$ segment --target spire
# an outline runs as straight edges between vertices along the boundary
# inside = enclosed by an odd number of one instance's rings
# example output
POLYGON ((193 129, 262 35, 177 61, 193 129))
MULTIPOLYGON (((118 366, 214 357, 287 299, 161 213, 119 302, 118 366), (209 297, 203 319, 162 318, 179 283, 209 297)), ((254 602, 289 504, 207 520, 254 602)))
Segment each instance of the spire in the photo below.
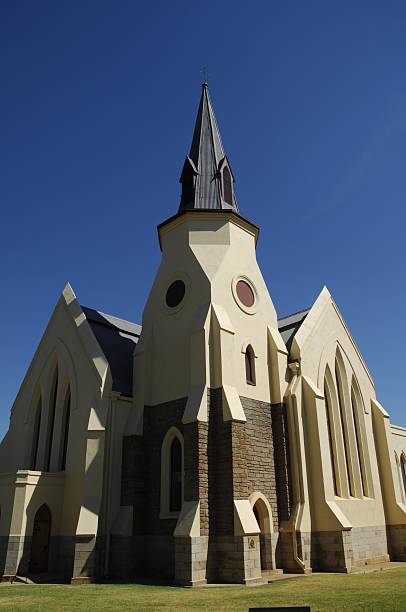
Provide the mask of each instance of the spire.
POLYGON ((220 135, 209 94, 207 83, 203 83, 201 96, 190 152, 185 161, 180 179, 182 186, 181 201, 179 211, 198 209, 215 209, 232 210, 238 213, 238 208, 233 188, 234 179, 230 165, 224 151, 220 135))

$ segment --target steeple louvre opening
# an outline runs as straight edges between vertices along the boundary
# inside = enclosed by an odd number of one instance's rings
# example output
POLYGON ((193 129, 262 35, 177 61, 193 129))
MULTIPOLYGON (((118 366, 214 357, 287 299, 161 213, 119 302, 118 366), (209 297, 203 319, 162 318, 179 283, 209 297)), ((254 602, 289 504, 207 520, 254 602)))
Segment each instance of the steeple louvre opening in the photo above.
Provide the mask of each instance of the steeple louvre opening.
POLYGON ((233 198, 232 179, 231 174, 227 166, 225 166, 222 173, 223 177, 223 198, 226 203, 232 206, 233 204, 233 198))
POLYGON ((238 208, 233 187, 233 175, 228 160, 225 164, 226 157, 206 82, 202 86, 202 92, 195 125, 189 156, 186 158, 180 179, 182 190, 179 212, 196 209, 217 210, 232 210, 238 213, 238 208))

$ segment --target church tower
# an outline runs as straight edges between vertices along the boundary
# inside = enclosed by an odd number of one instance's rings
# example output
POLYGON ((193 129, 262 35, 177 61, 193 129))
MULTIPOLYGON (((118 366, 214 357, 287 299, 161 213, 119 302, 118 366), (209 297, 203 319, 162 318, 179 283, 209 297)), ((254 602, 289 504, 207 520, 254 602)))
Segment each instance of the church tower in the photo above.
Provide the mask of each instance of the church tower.
POLYGON ((289 495, 282 400, 286 385, 287 350, 278 330, 276 312, 256 259, 257 226, 240 214, 234 189, 234 176, 223 146, 206 83, 204 82, 189 155, 185 159, 180 179, 182 190, 178 213, 161 224, 158 229, 162 260, 143 312, 142 334, 134 353, 134 402, 123 445, 123 504, 134 506, 134 553, 137 565, 154 574, 167 573, 179 583, 193 585, 215 580, 247 583, 261 578, 261 571, 275 569, 275 554, 279 522, 288 517, 289 495))

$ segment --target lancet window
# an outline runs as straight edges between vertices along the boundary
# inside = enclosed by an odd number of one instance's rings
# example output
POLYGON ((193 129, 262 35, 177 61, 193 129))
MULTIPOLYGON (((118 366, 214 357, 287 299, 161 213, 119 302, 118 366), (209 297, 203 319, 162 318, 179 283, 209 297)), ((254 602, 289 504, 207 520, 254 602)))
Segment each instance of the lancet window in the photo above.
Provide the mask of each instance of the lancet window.
POLYGON ((38 453, 40 432, 42 409, 42 401, 40 396, 37 404, 35 413, 34 422, 32 441, 32 447, 31 456, 30 469, 35 470, 37 465, 38 457, 38 453))
POLYGON ((173 426, 167 433, 162 443, 161 458, 161 517, 164 518, 175 516, 179 513, 182 507, 183 499, 184 475, 183 440, 182 434, 173 426))
POLYGON ((248 345, 245 351, 245 364, 246 380, 247 384, 254 385, 256 384, 255 367, 255 357, 253 349, 251 345, 248 345))
POLYGON ((232 177, 229 169, 226 165, 222 171, 223 185, 223 198, 225 202, 231 206, 233 205, 233 196, 232 177))
POLYGON ((406 457, 404 453, 402 453, 400 460, 400 465, 402 478, 404 491, 405 496, 406 498, 406 457))
POLYGON ((368 487, 366 470, 364 446, 363 442, 362 427, 363 409, 360 402, 354 380, 353 379, 351 389, 351 401, 356 440, 357 454, 360 470, 363 495, 368 497, 368 487))
POLYGON ((45 464, 45 471, 49 471, 50 469, 53 436, 55 420, 56 406, 58 386, 58 368, 56 367, 51 388, 49 404, 48 426, 46 443, 45 464))
POLYGON ((71 407, 71 392, 69 387, 66 393, 63 407, 62 420, 60 450, 60 470, 65 470, 66 466, 66 460, 68 444, 69 434, 70 415, 71 407))
POLYGON ((345 405, 345 400, 342 376, 341 375, 340 367, 336 359, 335 368, 335 373, 339 406, 339 411, 344 447, 344 456, 348 481, 350 495, 355 497, 354 484, 351 471, 349 435, 347 423, 347 417, 345 405))
POLYGON ((325 376, 324 389, 325 401, 326 415, 329 443, 330 456, 332 469, 333 479, 334 493, 337 497, 340 493, 339 480, 339 473, 334 432, 334 425, 333 408, 332 399, 327 379, 325 376))
POLYGON ((179 440, 176 436, 172 442, 170 450, 170 489, 169 512, 176 512, 180 511, 182 503, 182 448, 179 440))

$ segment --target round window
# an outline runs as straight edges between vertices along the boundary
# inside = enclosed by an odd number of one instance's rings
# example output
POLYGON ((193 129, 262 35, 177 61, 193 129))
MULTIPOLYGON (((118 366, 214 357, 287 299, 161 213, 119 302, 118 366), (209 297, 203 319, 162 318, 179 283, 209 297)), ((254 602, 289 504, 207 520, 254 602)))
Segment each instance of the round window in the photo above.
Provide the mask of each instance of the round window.
POLYGON ((238 298, 244 306, 249 308, 253 306, 255 302, 255 296, 253 290, 249 284, 243 280, 239 280, 236 285, 236 291, 238 298))
POLYGON ((169 308, 174 308, 180 304, 184 297, 186 289, 185 284, 182 280, 175 280, 169 287, 166 293, 166 303, 169 308))

